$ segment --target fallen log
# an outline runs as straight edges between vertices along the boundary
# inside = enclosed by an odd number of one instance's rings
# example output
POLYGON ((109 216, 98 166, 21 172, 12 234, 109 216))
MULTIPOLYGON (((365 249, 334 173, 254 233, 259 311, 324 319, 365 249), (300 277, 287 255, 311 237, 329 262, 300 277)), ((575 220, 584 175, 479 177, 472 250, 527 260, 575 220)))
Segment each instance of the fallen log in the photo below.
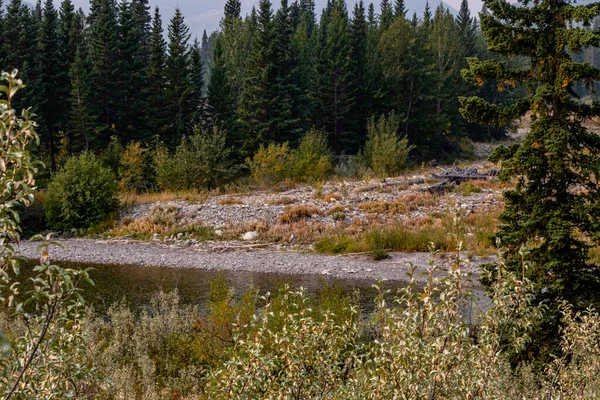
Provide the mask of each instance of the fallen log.
POLYGON ((408 186, 420 184, 425 183, 425 179, 421 178, 412 180, 395 182, 384 182, 380 184, 376 184, 363 187, 359 188, 356 192, 365 192, 386 187, 401 186, 408 186))

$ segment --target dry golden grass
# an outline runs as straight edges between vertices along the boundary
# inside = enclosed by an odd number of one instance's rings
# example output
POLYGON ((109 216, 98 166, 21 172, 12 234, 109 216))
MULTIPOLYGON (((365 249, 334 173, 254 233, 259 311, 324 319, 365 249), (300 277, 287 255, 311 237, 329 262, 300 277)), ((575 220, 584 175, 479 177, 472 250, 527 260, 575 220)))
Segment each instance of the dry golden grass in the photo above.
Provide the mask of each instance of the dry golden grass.
POLYGON ((283 196, 284 197, 280 197, 269 199, 266 203, 270 205, 288 205, 296 203, 297 201, 295 198, 283 196))
POLYGON ((125 218, 107 232, 113 236, 129 236, 142 239, 155 234, 165 235, 179 226, 181 216, 177 208, 172 206, 164 207, 158 207, 153 208, 148 216, 143 219, 134 220, 130 218, 125 218))
POLYGON ((323 202, 327 202, 338 201, 342 200, 342 196, 338 194, 332 193, 328 193, 324 195, 323 196, 321 199, 323 202))
POLYGON ((422 207, 432 207, 436 206, 439 202, 440 198, 435 196, 430 193, 426 192, 427 193, 411 193, 402 195, 397 198, 396 202, 404 205, 408 211, 415 211, 422 207))
POLYGON ((304 219, 309 218, 314 214, 321 215, 322 211, 317 207, 304 205, 300 205, 298 206, 287 206, 284 211, 279 218, 279 222, 284 224, 288 223, 297 222, 304 219))
POLYGON ((283 224, 277 224, 272 227, 261 235, 262 240, 273 243, 287 242, 291 241, 296 244, 301 245, 310 245, 325 235, 331 234, 336 229, 324 224, 302 221, 283 224))
MULTIPOLYGON (((414 219, 403 222, 396 222, 380 223, 364 220, 356 222, 343 229, 337 229, 322 233, 320 239, 316 238, 315 249, 319 252, 329 254, 337 254, 381 251, 381 250, 406 252, 423 251, 428 251, 431 242, 437 250, 450 251, 456 249, 456 228, 453 221, 454 214, 448 212, 432 216, 414 219)), ((463 243, 464 249, 482 255, 493 253, 492 242, 489 238, 496 232, 497 218, 500 208, 490 208, 464 218, 461 222, 459 236, 463 243)))
POLYGON ((358 204, 357 208, 368 213, 377 214, 386 214, 391 216, 399 213, 403 213, 407 211, 406 205, 396 202, 376 201, 374 202, 369 202, 358 204))
POLYGON ((218 204, 221 205, 239 205, 243 204, 243 201, 241 199, 237 198, 229 197, 230 198, 225 198, 218 201, 218 204))
POLYGON ((330 208, 332 209, 327 210, 326 215, 330 215, 329 216, 339 213, 342 213, 347 211, 346 206, 341 205, 337 205, 337 206, 330 208))

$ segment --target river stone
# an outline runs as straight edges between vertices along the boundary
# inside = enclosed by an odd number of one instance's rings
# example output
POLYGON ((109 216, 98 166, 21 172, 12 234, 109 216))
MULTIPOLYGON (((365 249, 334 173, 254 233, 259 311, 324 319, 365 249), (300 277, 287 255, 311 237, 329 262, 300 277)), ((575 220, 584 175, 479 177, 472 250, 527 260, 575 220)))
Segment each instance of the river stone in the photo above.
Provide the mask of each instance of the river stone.
POLYGON ((255 231, 245 233, 242 237, 242 240, 249 241, 255 240, 259 235, 259 233, 255 231))

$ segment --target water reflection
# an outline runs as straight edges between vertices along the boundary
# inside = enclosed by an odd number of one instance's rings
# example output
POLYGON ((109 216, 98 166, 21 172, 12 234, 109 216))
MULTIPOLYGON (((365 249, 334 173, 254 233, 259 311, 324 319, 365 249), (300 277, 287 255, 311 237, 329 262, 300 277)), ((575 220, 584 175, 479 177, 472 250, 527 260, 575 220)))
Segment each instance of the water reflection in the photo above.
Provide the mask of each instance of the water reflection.
MULTIPOLYGON (((140 266, 83 264, 65 263, 61 262, 61 266, 73 268, 94 268, 91 274, 95 287, 85 286, 84 298, 95 307, 98 312, 104 312, 113 304, 124 299, 135 309, 140 310, 148 305, 153 294, 161 290, 168 292, 177 289, 183 303, 199 305, 202 311, 209 300, 210 282, 222 276, 234 291, 234 296, 239 299, 249 288, 256 287, 262 293, 276 291, 282 284, 288 284, 293 288, 304 287, 310 295, 316 295, 320 289, 332 286, 339 286, 344 292, 351 293, 357 289, 361 309, 368 314, 373 308, 376 291, 372 286, 376 281, 351 280, 309 275, 288 275, 273 273, 264 273, 168 268, 140 266)), ((32 274, 32 269, 35 263, 23 266, 22 271, 25 276, 32 274)), ((389 282, 384 285, 394 290, 402 286, 402 282, 389 282)))

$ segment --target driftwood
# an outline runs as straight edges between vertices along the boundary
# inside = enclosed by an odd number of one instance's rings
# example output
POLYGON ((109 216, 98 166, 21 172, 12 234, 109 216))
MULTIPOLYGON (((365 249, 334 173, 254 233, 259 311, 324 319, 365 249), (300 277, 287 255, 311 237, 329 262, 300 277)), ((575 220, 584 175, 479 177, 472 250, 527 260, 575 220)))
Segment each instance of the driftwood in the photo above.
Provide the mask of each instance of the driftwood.
POLYGON ((486 180, 490 178, 498 176, 498 171, 494 170, 489 171, 485 173, 480 173, 477 168, 471 167, 465 168, 455 167, 443 170, 442 172, 437 174, 433 174, 433 177, 440 179, 444 179, 449 180, 455 183, 460 183, 464 181, 471 180, 486 180))
POLYGON ((384 182, 380 184, 376 184, 362 187, 357 190, 360 192, 365 192, 386 187, 403 186, 409 186, 414 185, 421 184, 425 182, 425 180, 421 178, 422 179, 417 179, 405 181, 393 182, 384 182))
POLYGON ((432 186, 425 188, 421 189, 421 192, 429 192, 433 194, 440 194, 444 193, 449 190, 454 186, 455 186, 455 182, 449 179, 446 179, 441 182, 432 186))
POLYGON ((480 173, 477 168, 470 167, 466 168, 454 167, 445 169, 439 173, 431 175, 435 178, 444 180, 443 181, 433 186, 422 189, 421 191, 436 194, 444 193, 455 185, 462 183, 469 180, 487 180, 494 177, 497 177, 499 172, 496 170, 492 170, 485 173, 480 173))
POLYGON ((238 250, 242 249, 263 248, 269 247, 269 243, 262 243, 260 244, 239 245, 227 246, 216 246, 211 248, 211 251, 216 252, 224 252, 238 250))

